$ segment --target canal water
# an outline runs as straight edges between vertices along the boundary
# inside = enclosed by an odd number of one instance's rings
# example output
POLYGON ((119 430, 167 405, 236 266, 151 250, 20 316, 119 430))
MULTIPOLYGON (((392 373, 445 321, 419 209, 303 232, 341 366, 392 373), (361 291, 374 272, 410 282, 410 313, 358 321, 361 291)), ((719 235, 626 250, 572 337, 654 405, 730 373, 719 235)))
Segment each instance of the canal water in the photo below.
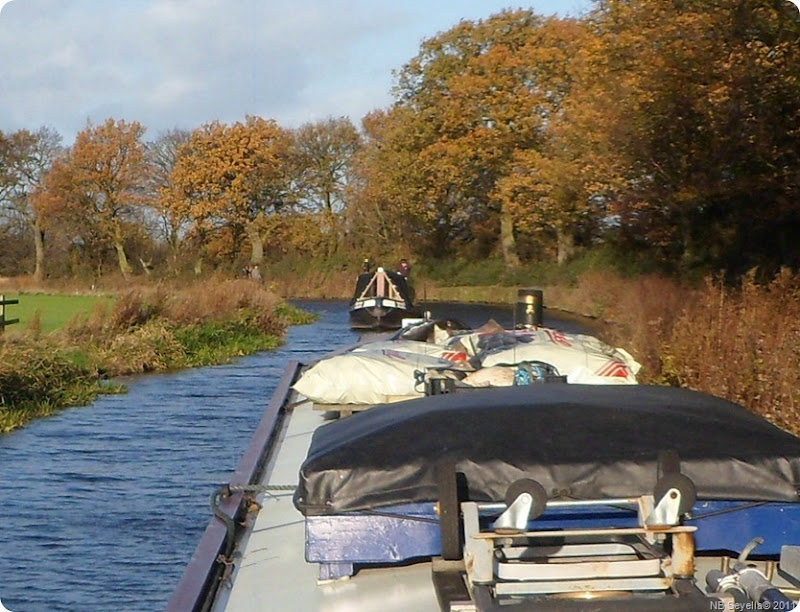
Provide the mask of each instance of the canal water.
MULTIPOLYGON (((230 478, 289 360, 306 361, 359 339, 348 326, 346 301, 303 301, 295 304, 320 316, 312 325, 292 327, 282 348, 239 359, 233 364, 125 379, 127 394, 102 397, 89 406, 70 409, 0 437, 0 480, 3 492, 0 502, 0 602, 11 612, 151 611, 164 609, 211 516, 209 495, 230 478)), ((430 306, 433 316, 449 316, 476 328, 491 318, 509 328, 515 323, 513 307, 438 304, 430 306)), ((578 323, 552 318, 545 312, 545 325, 575 332, 584 331, 578 323)))

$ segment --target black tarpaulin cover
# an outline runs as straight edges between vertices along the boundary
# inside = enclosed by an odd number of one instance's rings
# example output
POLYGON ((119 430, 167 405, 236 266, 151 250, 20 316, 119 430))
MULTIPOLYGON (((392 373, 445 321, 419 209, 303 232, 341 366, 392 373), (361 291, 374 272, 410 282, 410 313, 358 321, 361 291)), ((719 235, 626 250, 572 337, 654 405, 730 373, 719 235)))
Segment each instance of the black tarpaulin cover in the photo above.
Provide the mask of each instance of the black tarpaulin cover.
POLYGON ((544 486, 550 497, 601 498, 652 494, 657 478, 657 457, 660 450, 676 450, 681 460, 681 471, 695 482, 699 499, 771 501, 798 501, 797 483, 800 477, 800 440, 733 403, 689 390, 657 386, 540 384, 433 396, 374 408, 316 429, 294 498, 297 508, 307 515, 371 509, 389 505, 437 500, 434 464, 446 455, 456 458, 458 471, 465 474, 471 501, 502 501, 509 484, 520 478, 534 478, 544 486))

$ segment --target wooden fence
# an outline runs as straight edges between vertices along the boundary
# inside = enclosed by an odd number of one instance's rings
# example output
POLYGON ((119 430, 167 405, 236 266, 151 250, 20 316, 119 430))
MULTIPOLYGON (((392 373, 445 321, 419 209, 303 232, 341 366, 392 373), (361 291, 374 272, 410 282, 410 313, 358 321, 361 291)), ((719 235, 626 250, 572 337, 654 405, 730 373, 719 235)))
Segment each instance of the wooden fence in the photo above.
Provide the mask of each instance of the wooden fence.
POLYGON ((0 334, 4 331, 6 325, 8 325, 19 322, 19 318, 9 319, 6 318, 5 307, 8 305, 17 304, 20 302, 16 299, 5 299, 5 295, 0 295, 0 334))

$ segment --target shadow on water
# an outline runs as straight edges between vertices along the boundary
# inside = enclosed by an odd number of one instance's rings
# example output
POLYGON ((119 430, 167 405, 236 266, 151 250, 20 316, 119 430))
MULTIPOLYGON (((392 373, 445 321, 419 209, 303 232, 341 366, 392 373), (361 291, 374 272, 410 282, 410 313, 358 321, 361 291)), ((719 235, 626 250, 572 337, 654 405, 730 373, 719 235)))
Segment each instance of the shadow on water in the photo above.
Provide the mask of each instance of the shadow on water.
MULTIPOLYGON (((6 486, 0 510, 0 599, 11 612, 156 610, 165 606, 210 519, 209 496, 216 486, 227 481, 244 451, 288 360, 308 361, 359 338, 348 326, 346 301, 297 301, 295 305, 321 315, 315 324, 290 328, 283 348, 243 358, 232 364, 128 379, 128 394, 101 397, 90 406, 70 409, 0 438, 0 477, 6 486)), ((434 316, 452 317, 476 327, 493 318, 505 326, 513 325, 513 307, 434 304, 429 308, 434 316)), ((575 332, 584 331, 573 323, 551 319, 546 312, 544 324, 575 332)))

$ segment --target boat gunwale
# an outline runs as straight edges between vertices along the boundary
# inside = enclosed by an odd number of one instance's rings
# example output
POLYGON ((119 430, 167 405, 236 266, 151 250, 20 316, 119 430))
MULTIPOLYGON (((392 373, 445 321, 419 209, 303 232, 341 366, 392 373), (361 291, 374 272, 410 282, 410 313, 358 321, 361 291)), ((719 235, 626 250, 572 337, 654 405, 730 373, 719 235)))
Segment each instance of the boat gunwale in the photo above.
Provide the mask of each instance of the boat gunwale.
MULTIPOLYGON (((178 584, 165 608, 166 612, 184 612, 188 610, 199 610, 214 594, 218 585, 213 584, 220 565, 217 560, 227 543, 227 527, 222 521, 212 516, 178 584)), ((277 431, 294 383, 303 366, 299 361, 290 360, 248 445, 229 482, 235 485, 246 485, 255 483, 259 478, 275 440, 277 431)), ((244 493, 238 492, 223 500, 219 507, 221 511, 234 518, 239 512, 244 493)))
MULTIPOLYGON (((369 341, 362 338, 307 361, 289 360, 247 448, 241 458, 228 484, 254 484, 260 479, 277 439, 282 417, 288 409, 288 403, 293 391, 292 387, 303 370, 326 358, 345 353, 369 341)), ((181 612, 199 610, 215 599, 218 585, 213 584, 215 575, 220 568, 218 557, 224 550, 227 543, 227 526, 216 517, 212 515, 184 571, 165 608, 165 612, 181 612)), ((219 509, 230 516, 239 515, 243 493, 238 492, 221 502, 219 509)), ((238 532, 234 537, 237 542, 241 536, 238 532)))

